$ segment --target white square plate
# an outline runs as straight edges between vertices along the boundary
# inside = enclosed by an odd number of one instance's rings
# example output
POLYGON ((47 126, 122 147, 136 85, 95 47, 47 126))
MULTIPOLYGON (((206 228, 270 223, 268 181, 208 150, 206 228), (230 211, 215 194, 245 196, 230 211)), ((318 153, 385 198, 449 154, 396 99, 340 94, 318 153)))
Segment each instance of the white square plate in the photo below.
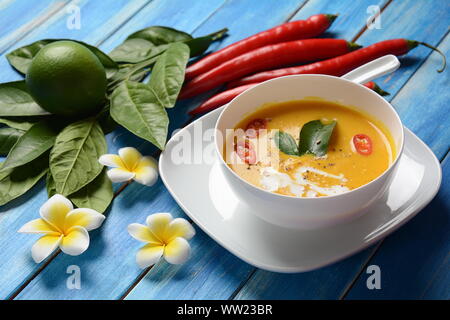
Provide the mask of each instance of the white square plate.
POLYGON ((271 271, 288 273, 309 271, 333 263, 359 251, 391 233, 414 216, 430 202, 438 191, 441 180, 441 168, 439 162, 431 150, 416 136, 409 130, 405 128, 405 145, 398 169, 390 186, 380 201, 361 217, 347 223, 323 229, 313 230, 298 230, 288 229, 273 225, 260 219, 253 214, 251 205, 239 201, 220 171, 216 159, 211 132, 222 109, 222 107, 200 118, 175 134, 168 143, 159 161, 160 174, 165 185, 173 197, 190 218, 204 231, 222 246, 241 259, 259 268, 271 271), (201 145, 194 137, 200 134, 205 139, 201 145), (180 152, 180 142, 183 142, 184 153, 180 152), (184 156, 188 161, 180 162, 180 155, 184 156))

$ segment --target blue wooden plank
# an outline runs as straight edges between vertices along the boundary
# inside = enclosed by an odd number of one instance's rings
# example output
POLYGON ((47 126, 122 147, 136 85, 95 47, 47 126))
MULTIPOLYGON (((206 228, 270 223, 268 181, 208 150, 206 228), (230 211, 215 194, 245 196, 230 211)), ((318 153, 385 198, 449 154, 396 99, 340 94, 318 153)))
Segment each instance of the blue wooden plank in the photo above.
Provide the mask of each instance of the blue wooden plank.
MULTIPOLYGON (((404 124, 413 131, 426 143, 432 148, 438 158, 442 159, 450 148, 450 116, 448 103, 450 100, 450 92, 448 89, 450 81, 450 68, 448 68, 442 73, 436 73, 436 67, 442 62, 442 57, 437 53, 433 53, 402 89, 397 96, 393 99, 392 103, 400 115, 404 124)), ((448 58, 450 55, 450 37, 448 34, 438 47, 448 58)))
MULTIPOLYGON (((365 284, 366 277, 362 274, 348 295, 349 299, 388 299, 392 298, 403 299, 414 299, 425 297, 444 299, 449 299, 450 275, 448 265, 448 254, 450 250, 450 221, 449 217, 450 175, 450 160, 448 155, 443 164, 444 174, 440 192, 434 201, 420 214, 398 232, 386 239, 377 253, 369 263, 380 266, 382 274, 382 290, 368 290, 365 284)), ((438 54, 433 54, 415 74, 400 92, 393 102, 405 123, 432 147, 435 153, 441 158, 446 154, 450 146, 450 129, 448 125, 450 118, 448 104, 450 96, 448 89, 450 71, 446 70, 443 74, 437 74, 434 70, 439 58, 438 54)), ((447 36, 439 47, 448 57, 450 53, 450 36, 447 36)))
MULTIPOLYGON (((30 248, 37 238, 29 235, 20 234, 16 232, 22 225, 38 216, 39 208, 47 199, 44 183, 41 183, 27 195, 0 208, 0 251, 2 255, 2 262, 0 266, 0 299, 7 297, 32 276, 40 266, 35 264, 30 257, 30 248)), ((88 42, 91 31, 95 34, 94 29, 101 28, 105 25, 109 26, 114 25, 119 26, 149 1, 147 0, 135 1, 131 3, 125 0, 118 1, 108 0, 108 7, 103 8, 105 2, 93 1, 77 1, 82 13, 82 26, 80 30, 80 39, 88 42), (89 10, 84 10, 84 5, 89 5, 89 10)), ((66 12, 59 12, 23 39, 16 47, 42 38, 57 37, 66 37, 73 36, 73 31, 65 27, 67 16, 66 12)), ((1 82, 10 81, 20 77, 7 64, 6 58, 0 59, 0 67, 2 71, 0 78, 1 82)), ((93 42, 102 40, 98 38, 92 38, 93 42)))
MULTIPOLYGON (((144 187, 137 185, 127 188, 121 196, 123 201, 115 201, 102 228, 92 234, 92 240, 89 250, 81 256, 71 257, 60 254, 21 292, 18 298, 23 299, 35 298, 40 299, 57 299, 78 298, 82 299, 103 298, 119 298, 141 272, 134 262, 134 253, 130 248, 137 244, 129 236, 126 230, 128 224, 143 219, 154 210, 161 211, 173 211, 174 215, 181 215, 181 211, 177 208, 179 212, 170 209, 176 207, 172 201, 161 201, 160 196, 166 192, 161 183, 152 188, 144 187), (68 265, 79 264, 84 278, 82 290, 67 290, 65 283, 65 271, 68 265), (142 192, 137 192, 134 188, 138 188, 142 192)), ((173 0, 155 1, 142 9, 119 30, 118 34, 129 34, 145 26, 160 24, 177 28, 184 28, 184 31, 191 32, 223 4, 223 0, 209 1, 207 5, 199 7, 183 1, 173 0), (183 20, 178 14, 183 13, 183 20), (190 21, 189 28, 185 21, 190 21)), ((108 137, 109 152, 117 152, 117 149, 126 145, 130 145, 129 140, 124 140, 125 136, 131 139, 131 135, 126 135, 122 129, 108 137)), ((124 39, 114 34, 114 40, 105 41, 101 48, 106 51, 120 43, 124 39)))
POLYGON ((361 263, 367 259, 368 255, 373 248, 372 247, 351 257, 342 262, 314 271, 298 274, 282 274, 270 272, 262 270, 257 270, 250 279, 237 294, 234 298, 238 300, 253 300, 268 299, 272 300, 285 299, 291 300, 328 299, 336 299, 344 288, 360 269, 361 263))
MULTIPOLYGON (((434 0, 427 1, 394 1, 388 5, 381 15, 380 22, 380 29, 375 28, 365 31, 358 40, 358 43, 365 46, 378 41, 397 38, 404 38, 412 40, 424 41, 432 45, 437 45, 442 39, 448 30, 448 21, 450 21, 450 12, 449 8, 450 4, 446 1, 434 0)), ((405 56, 400 58, 401 68, 394 73, 381 78, 377 81, 385 90, 391 93, 391 97, 398 93, 403 86, 431 53, 431 49, 420 46, 411 51, 405 56)), ((441 67, 441 61, 437 60, 434 68, 437 69, 441 67)))
POLYGON ((155 265, 138 284, 125 298, 129 300, 143 300, 156 299, 160 300, 171 299, 223 299, 232 295, 236 290, 238 284, 242 283, 243 279, 249 278, 254 268, 228 252, 216 243, 208 236, 197 227, 197 233, 194 239, 190 241, 192 249, 192 255, 189 261, 181 266, 175 266, 162 261, 155 265))
POLYGON ((0 2, 0 54, 2 53, 10 46, 19 39, 47 20, 50 16, 63 9, 65 5, 69 2, 68 0, 55 2, 54 0, 44 0, 36 2, 31 5, 29 1, 25 0, 5 0, 0 2))
POLYGON ((369 263, 380 267, 381 273, 381 290, 369 290, 366 285, 367 275, 362 274, 347 296, 348 299, 417 299, 424 298, 450 300, 450 293, 449 289, 450 281, 449 255, 450 249, 450 159, 448 156, 443 164, 443 185, 437 196, 430 205, 407 225, 385 240, 377 254, 369 263))
MULTIPOLYGON (((358 258, 352 257, 327 268, 329 272, 316 271, 301 275, 286 276, 257 271, 248 283, 237 296, 237 298, 250 299, 261 296, 255 283, 267 284, 268 290, 263 293, 263 297, 298 298, 304 298, 323 299, 332 297, 339 298, 346 288, 351 284, 355 274, 344 274, 341 270, 359 270, 373 251, 374 246, 359 254, 358 258), (313 288, 316 283, 320 283, 324 286, 306 292, 297 288, 313 288), (340 282, 335 281, 335 274, 339 275, 340 282)), ((418 103, 414 108, 405 108, 420 97, 416 96, 411 100, 406 101, 413 91, 402 90, 399 95, 399 99, 393 101, 394 106, 398 109, 402 118, 411 129, 430 144, 437 155, 441 155, 447 152, 449 139, 441 135, 432 134, 437 126, 429 125, 428 120, 444 118, 448 117, 448 113, 438 104, 429 109, 427 105, 418 103), (416 126, 422 121, 427 124, 416 126), (426 113, 426 117, 421 116, 426 113)), ((391 2, 382 15, 383 30, 389 30, 389 34, 377 39, 373 33, 371 37, 372 42, 396 37, 397 32, 400 36, 405 25, 409 25, 411 15, 404 15, 400 14, 405 10, 405 2, 391 2)), ((437 74, 433 69, 436 65, 436 56, 432 55, 425 65, 429 68, 421 68, 418 74, 431 74, 436 82, 433 86, 437 93, 443 91, 448 83, 447 75, 437 74)), ((410 78, 403 75, 403 69, 409 75, 413 74, 420 66, 419 60, 412 64, 407 63, 405 67, 400 68, 392 78, 394 82, 388 89, 394 93, 410 78)), ((410 37, 424 37, 422 32, 426 34, 428 41, 439 42, 446 30, 440 25, 446 21, 441 21, 436 24, 441 33, 429 33, 428 29, 418 26, 411 31, 410 37)), ((431 7, 423 8, 424 1, 420 3, 415 19, 426 25, 434 21, 436 14, 433 10, 441 10, 442 8, 431 9, 431 7), (425 10, 422 14, 418 13, 425 10)), ((428 90, 431 86, 432 80, 428 83, 420 83, 422 77, 416 80, 415 88, 422 87, 419 91, 428 90)), ((364 32, 358 41, 366 45, 369 43, 364 32)), ((420 59, 424 60, 428 53, 423 51, 420 59)), ((420 99, 428 99, 429 95, 423 95, 420 99)), ((391 78, 386 78, 389 85, 391 78)), ((447 98, 444 94, 443 101, 447 98)), ((403 64, 406 58, 402 58, 403 64)), ((387 99, 393 99, 393 95, 387 99)))
POLYGON ((351 6, 348 1, 333 1, 309 0, 305 5, 292 19, 304 19, 311 15, 319 13, 338 14, 338 18, 334 21, 332 26, 328 31, 324 33, 323 37, 343 38, 350 41, 356 38, 361 30, 365 27, 367 19, 373 14, 373 11, 367 9, 372 6, 381 9, 387 5, 388 0, 363 0, 351 2, 351 6))

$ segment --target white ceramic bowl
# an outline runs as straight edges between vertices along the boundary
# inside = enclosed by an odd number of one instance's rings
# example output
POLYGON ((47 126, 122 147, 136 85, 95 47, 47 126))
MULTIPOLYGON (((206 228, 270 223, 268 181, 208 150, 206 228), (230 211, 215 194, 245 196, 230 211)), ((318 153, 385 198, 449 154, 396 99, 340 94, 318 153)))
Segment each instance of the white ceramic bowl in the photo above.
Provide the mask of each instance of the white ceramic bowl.
POLYGON ((222 170, 226 178, 238 196, 252 208, 255 215, 271 223, 285 227, 301 229, 314 229, 332 225, 347 221, 360 215, 374 203, 388 186, 397 166, 399 158, 403 150, 404 138, 403 126, 397 113, 391 105, 375 92, 363 86, 341 78, 324 75, 297 75, 278 78, 264 82, 246 91, 231 101, 228 106, 224 108, 216 123, 216 134, 215 139, 216 151, 219 155, 222 170), (227 129, 233 129, 243 119, 265 103, 279 102, 303 99, 307 97, 316 97, 354 107, 370 115, 384 123, 392 135, 396 149, 396 157, 390 167, 379 177, 367 184, 339 195, 314 198, 302 198, 282 195, 270 192, 254 186, 237 175, 226 163, 222 154, 224 139, 227 129))

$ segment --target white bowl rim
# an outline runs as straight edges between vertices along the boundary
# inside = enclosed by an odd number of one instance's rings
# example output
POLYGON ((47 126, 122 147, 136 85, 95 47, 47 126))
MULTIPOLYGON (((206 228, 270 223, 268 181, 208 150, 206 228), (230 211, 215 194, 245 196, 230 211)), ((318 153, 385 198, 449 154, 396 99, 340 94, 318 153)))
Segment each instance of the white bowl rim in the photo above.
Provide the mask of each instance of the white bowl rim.
POLYGON ((343 78, 329 75, 315 74, 302 74, 300 75, 292 75, 284 76, 268 80, 251 87, 234 98, 226 105, 220 114, 215 124, 214 139, 215 149, 221 162, 227 169, 230 172, 242 182, 257 192, 262 192, 272 197, 283 199, 295 199, 299 201, 322 201, 335 198, 348 196, 368 187, 384 177, 397 165, 404 148, 404 127, 400 117, 391 103, 384 99, 376 92, 362 85, 343 78), (229 167, 223 158, 223 153, 219 150, 218 141, 218 125, 224 115, 232 104, 237 98, 258 87, 267 85, 285 78, 330 78, 348 83, 352 86, 359 87, 366 91, 367 94, 373 95, 383 103, 389 107, 401 129, 400 132, 400 145, 399 149, 396 153, 396 158, 384 172, 376 178, 367 183, 356 188, 342 193, 340 194, 317 197, 299 197, 272 192, 256 186, 250 183, 241 177, 229 167))

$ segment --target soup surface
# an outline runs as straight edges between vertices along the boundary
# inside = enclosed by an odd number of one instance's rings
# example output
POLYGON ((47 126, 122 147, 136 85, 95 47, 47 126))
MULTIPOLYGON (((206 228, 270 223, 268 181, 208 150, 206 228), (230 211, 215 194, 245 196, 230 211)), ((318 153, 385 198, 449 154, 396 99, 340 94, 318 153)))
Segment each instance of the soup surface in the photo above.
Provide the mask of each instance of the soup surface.
POLYGON ((264 106, 241 121, 232 134, 227 136, 224 154, 231 169, 248 182, 263 189, 280 194, 301 197, 319 197, 339 194, 366 184, 381 175, 391 164, 395 156, 394 145, 390 134, 383 124, 354 109, 331 102, 315 99, 270 104, 264 106), (319 146, 323 147, 321 153, 315 149, 319 146))

